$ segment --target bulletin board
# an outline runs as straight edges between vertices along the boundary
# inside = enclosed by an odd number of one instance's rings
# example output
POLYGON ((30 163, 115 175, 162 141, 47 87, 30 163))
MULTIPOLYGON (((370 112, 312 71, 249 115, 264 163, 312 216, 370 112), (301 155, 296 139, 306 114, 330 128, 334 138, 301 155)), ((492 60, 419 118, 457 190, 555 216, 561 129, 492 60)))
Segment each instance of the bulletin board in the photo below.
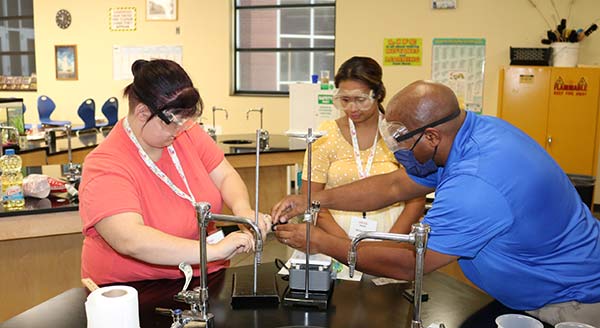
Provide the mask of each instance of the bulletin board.
POLYGON ((173 60, 182 66, 182 46, 178 45, 174 46, 121 46, 115 45, 113 48, 113 80, 131 80, 133 77, 131 71, 131 66, 135 60, 140 59, 150 60, 153 59, 166 59, 173 60))
POLYGON ((444 84, 451 88, 456 94, 462 109, 479 113, 483 111, 483 94, 484 78, 485 56, 485 39, 455 38, 438 38, 433 40, 432 63, 432 78, 433 80, 444 84))

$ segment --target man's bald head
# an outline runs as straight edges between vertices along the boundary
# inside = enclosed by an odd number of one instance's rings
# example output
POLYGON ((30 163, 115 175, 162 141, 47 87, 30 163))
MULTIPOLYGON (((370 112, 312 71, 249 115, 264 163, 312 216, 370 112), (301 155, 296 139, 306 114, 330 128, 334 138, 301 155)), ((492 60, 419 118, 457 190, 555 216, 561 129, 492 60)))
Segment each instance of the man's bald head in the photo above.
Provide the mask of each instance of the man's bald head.
POLYGON ((387 113, 385 118, 389 121, 398 121, 404 123, 409 130, 415 129, 422 126, 438 120, 451 114, 459 107, 458 101, 453 91, 445 85, 431 81, 420 80, 412 83, 407 86, 394 95, 390 101, 386 109, 387 113))

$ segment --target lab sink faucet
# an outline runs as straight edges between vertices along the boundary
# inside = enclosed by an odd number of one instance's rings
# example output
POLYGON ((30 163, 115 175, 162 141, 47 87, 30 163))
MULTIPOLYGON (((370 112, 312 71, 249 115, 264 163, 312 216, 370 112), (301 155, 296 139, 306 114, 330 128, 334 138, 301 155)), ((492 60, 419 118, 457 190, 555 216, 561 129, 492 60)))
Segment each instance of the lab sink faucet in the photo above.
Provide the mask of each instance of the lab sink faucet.
MULTIPOLYGON (((48 137, 58 131, 64 131, 67 137, 68 166, 68 170, 66 176, 65 176, 68 182, 73 183, 79 180, 81 176, 81 164, 74 164, 72 155, 71 124, 67 124, 62 127, 58 127, 47 129, 45 130, 47 139, 48 146, 52 147, 49 143, 56 142, 55 137, 48 137)), ((54 147, 56 146, 54 143, 54 147)))
POLYGON ((392 241, 409 243, 414 245, 416 254, 415 269, 413 302, 414 308, 411 328, 423 328, 420 314, 421 310, 422 286, 423 275, 424 257, 427 245, 428 237, 430 230, 429 225, 422 223, 416 223, 412 225, 411 233, 407 234, 401 234, 377 232, 365 232, 361 233, 352 239, 351 246, 348 255, 349 276, 353 277, 357 259, 357 246, 362 240, 367 239, 388 240, 392 241))
POLYGON ((227 121, 228 117, 228 113, 226 109, 213 106, 212 109, 212 127, 208 128, 207 131, 207 132, 212 139, 216 141, 216 131, 215 112, 218 111, 224 111, 225 113, 225 118, 227 121))
MULTIPOLYGON (((258 225, 250 219, 241 217, 227 215, 213 214, 209 211, 211 207, 209 203, 202 202, 195 205, 196 212, 199 228, 200 268, 200 286, 192 290, 186 290, 192 278, 193 271, 190 265, 182 262, 179 266, 180 270, 185 274, 186 281, 182 291, 175 295, 175 299, 190 304, 191 309, 181 312, 177 312, 172 319, 182 322, 196 321, 203 322, 205 327, 210 328, 214 327, 214 315, 208 312, 207 264, 207 255, 206 251, 207 241, 207 228, 210 221, 223 221, 247 225, 253 231, 255 239, 255 261, 259 263, 263 247, 263 243, 260 230, 258 225)), ((256 273, 254 276, 254 287, 256 292, 256 273)))
POLYGON ((18 129, 12 126, 6 126, 0 125, 0 155, 1 157, 4 153, 3 152, 3 142, 4 144, 3 136, 3 132, 4 130, 8 130, 10 135, 10 130, 11 132, 12 130, 17 137, 18 139, 19 133, 18 129))
POLYGON ((258 112, 260 115, 260 128, 262 131, 263 127, 263 107, 259 107, 261 108, 256 108, 250 109, 246 112, 246 116, 247 120, 249 120, 249 116, 251 112, 258 112))
POLYGON ((261 108, 256 108, 250 109, 246 112, 246 116, 247 120, 249 120, 249 116, 251 112, 258 112, 260 115, 260 129, 259 146, 261 150, 268 150, 269 148, 269 133, 267 130, 263 129, 263 107, 259 107, 261 108))

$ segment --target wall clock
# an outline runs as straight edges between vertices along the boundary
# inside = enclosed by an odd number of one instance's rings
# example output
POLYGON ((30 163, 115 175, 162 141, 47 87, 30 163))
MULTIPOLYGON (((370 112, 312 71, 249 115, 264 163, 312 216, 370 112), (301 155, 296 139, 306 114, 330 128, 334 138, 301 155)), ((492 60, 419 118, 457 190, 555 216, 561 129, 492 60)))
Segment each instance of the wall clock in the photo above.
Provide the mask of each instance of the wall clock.
POLYGON ((57 26, 63 29, 65 29, 69 27, 71 23, 71 16, 70 12, 64 9, 60 9, 56 14, 56 22, 57 26))

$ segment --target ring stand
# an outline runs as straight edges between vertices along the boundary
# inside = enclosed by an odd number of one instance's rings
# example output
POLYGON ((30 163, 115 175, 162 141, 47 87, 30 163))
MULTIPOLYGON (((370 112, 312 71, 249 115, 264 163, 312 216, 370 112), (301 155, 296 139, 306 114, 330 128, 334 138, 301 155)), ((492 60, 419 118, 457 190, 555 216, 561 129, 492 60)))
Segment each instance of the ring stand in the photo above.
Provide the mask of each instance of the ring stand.
MULTIPOLYGON (((267 275, 258 273, 258 257, 254 257, 254 274, 252 284, 248 278, 240 274, 234 274, 232 284, 232 297, 231 304, 234 309, 239 308, 250 308, 277 307, 280 302, 279 294, 277 289, 275 273, 267 275), (260 279, 260 284, 257 283, 260 279)), ((259 171, 261 143, 263 136, 262 126, 261 129, 256 131, 256 161, 255 184, 255 224, 258 225, 259 221, 259 171)))
POLYGON ((290 133, 286 134, 291 137, 300 138, 304 139, 307 145, 307 208, 304 214, 304 221, 306 225, 306 244, 305 263, 302 265, 298 264, 290 267, 289 283, 290 287, 284 296, 283 300, 283 304, 287 306, 305 306, 316 307, 321 310, 327 309, 330 303, 331 296, 333 292, 333 280, 331 272, 331 266, 315 265, 310 262, 310 225, 317 222, 317 215, 320 209, 320 202, 311 202, 311 188, 312 144, 324 134, 318 133, 313 134, 312 128, 309 128, 307 134, 290 133))

